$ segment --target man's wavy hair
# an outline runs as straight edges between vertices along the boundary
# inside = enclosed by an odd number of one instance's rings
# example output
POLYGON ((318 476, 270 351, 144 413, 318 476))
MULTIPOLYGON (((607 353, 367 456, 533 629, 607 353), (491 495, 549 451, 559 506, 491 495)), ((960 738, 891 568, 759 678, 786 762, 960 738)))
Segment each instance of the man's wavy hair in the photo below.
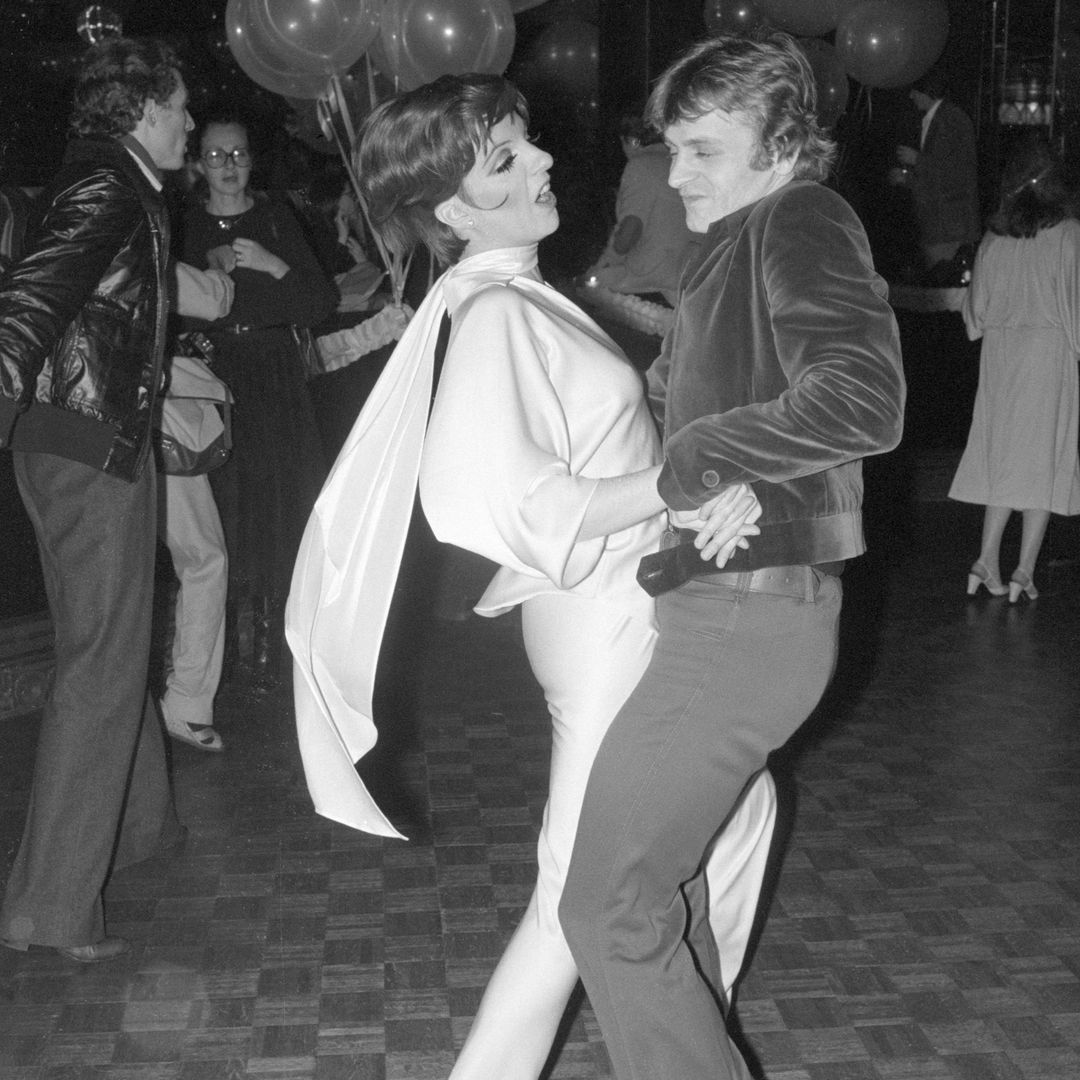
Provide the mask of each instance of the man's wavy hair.
POLYGON ((996 234, 1014 237, 1034 237, 1040 230, 1054 226, 1073 213, 1072 196, 1063 179, 1059 158, 1044 136, 1034 135, 1017 142, 1006 159, 1001 174, 1001 194, 998 206, 988 222, 988 228, 996 234))
POLYGON ((418 243, 424 243, 442 265, 458 261, 466 243, 434 215, 435 207, 456 194, 469 201, 461 189, 464 179, 489 139, 491 129, 507 115, 516 114, 528 125, 527 105, 519 90, 501 76, 482 74, 444 75, 430 83, 379 104, 363 124, 354 163, 371 223, 391 250, 404 253, 418 243))
POLYGON ((758 146, 750 165, 764 170, 777 160, 794 158, 793 179, 826 180, 836 153, 835 145, 818 124, 816 84, 812 68, 796 41, 789 34, 773 33, 757 39, 722 34, 695 45, 664 72, 651 93, 646 110, 646 121, 662 130, 678 122, 697 119, 712 111, 748 114, 757 132, 758 146))
POLYGON ((158 40, 114 37, 105 40, 90 48, 83 58, 76 84, 71 122, 71 131, 80 136, 101 135, 115 137, 129 133, 138 125, 148 99, 164 105, 180 85, 179 62, 174 50, 158 40))

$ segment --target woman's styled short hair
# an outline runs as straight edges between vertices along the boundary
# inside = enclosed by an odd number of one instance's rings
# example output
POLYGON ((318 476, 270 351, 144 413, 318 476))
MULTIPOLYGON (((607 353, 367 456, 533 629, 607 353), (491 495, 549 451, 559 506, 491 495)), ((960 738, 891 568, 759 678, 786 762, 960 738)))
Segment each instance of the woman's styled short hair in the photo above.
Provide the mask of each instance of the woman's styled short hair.
POLYGON ((1033 237, 1041 230, 1057 224, 1072 213, 1071 197, 1063 179, 1058 156, 1044 136, 1033 134, 1015 143, 1002 168, 1000 201, 987 226, 992 232, 1013 237, 1033 237))
POLYGON ((361 192, 373 227, 393 251, 404 252, 420 242, 428 247, 440 263, 449 264, 459 259, 466 243, 435 217, 435 207, 457 193, 489 136, 491 129, 505 117, 515 113, 528 125, 527 107, 521 92, 501 76, 481 74, 444 75, 435 81, 386 101, 373 110, 363 125, 354 162, 361 192))
POLYGON ((835 154, 835 145, 819 125, 816 114, 817 98, 815 78, 805 54, 790 34, 774 33, 760 39, 721 34, 695 45, 663 73, 653 90, 646 109, 646 120, 661 130, 681 121, 697 119, 711 111, 748 114, 756 127, 759 146, 751 165, 764 169, 776 160, 794 158, 793 179, 826 180, 835 154))
POLYGON ((148 100, 166 104, 180 85, 179 60, 172 48, 158 40, 111 37, 93 46, 84 55, 76 83, 71 128, 78 136, 101 135, 115 137, 129 133, 137 126, 148 100))

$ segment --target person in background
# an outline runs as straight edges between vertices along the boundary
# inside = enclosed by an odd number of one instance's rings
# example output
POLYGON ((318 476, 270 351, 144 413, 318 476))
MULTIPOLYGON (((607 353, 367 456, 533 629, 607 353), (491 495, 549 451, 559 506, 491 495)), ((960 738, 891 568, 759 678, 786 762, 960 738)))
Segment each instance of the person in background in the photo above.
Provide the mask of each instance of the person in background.
POLYGON ((972 281, 961 309, 969 339, 982 339, 979 380, 967 444, 948 494, 953 499, 985 505, 980 555, 968 575, 968 594, 975 594, 981 585, 993 596, 1037 598, 1033 573, 1051 513, 1080 514, 1080 462, 1078 458, 1078 361, 1080 357, 1080 224, 1074 219, 1058 159, 1044 139, 1019 143, 1007 160, 1002 175, 1000 201, 976 255, 972 281), (999 552, 1005 527, 1014 509, 1023 513, 1019 560, 1007 586, 1001 582, 999 552))
MULTIPOLYGON (((207 752, 223 751, 223 740, 214 727, 213 705, 222 672, 227 585, 227 549, 220 518, 207 474, 184 476, 162 474, 159 486, 160 530, 171 556, 178 584, 170 659, 166 670, 164 691, 159 704, 165 729, 172 738, 207 752)), ((231 307, 234 291, 232 279, 219 270, 200 271, 182 262, 176 264, 175 312, 179 315, 214 321, 227 316, 231 307)), ((170 407, 167 397, 162 409, 170 407)))
POLYGON ((249 688, 267 692, 279 685, 284 603, 300 536, 326 471, 306 378, 308 362, 314 363, 314 343, 309 331, 329 316, 337 304, 337 291, 319 265, 290 206, 249 189, 253 160, 247 127, 232 116, 222 115, 202 128, 197 168, 206 189, 183 216, 183 259, 199 269, 217 268, 231 275, 236 293, 229 316, 212 324, 196 319, 182 320, 184 330, 203 330, 215 346, 215 374, 230 387, 235 399, 232 452, 228 461, 210 476, 225 532, 229 554, 229 589, 225 648, 227 669, 249 668, 249 688), (251 612, 250 651, 241 649, 240 622, 251 612))
MULTIPOLYGON (((551 157, 528 139, 526 102, 511 84, 495 75, 446 76, 380 105, 365 122, 356 165, 373 225, 395 251, 424 242, 448 268, 419 306, 341 453, 312 516, 299 555, 289 602, 288 632, 296 663, 294 690, 301 750, 315 809, 329 817, 381 835, 398 836, 358 778, 352 761, 375 742, 371 706, 375 666, 419 480, 422 507, 437 538, 488 558, 499 569, 475 610, 496 617, 520 605, 525 649, 549 705, 553 739, 548 799, 538 844, 539 877, 528 907, 493 974, 451 1075, 456 1080, 538 1080, 577 977, 556 913, 589 767, 604 730, 644 669, 656 640, 653 602, 634 580, 638 559, 657 548, 664 521, 657 485, 659 445, 638 374, 610 338, 582 310, 540 279, 536 245, 559 226, 559 213, 550 183, 551 157), (444 355, 433 406, 432 379, 444 355)), ((770 841, 776 790, 766 774, 752 787, 707 865, 714 894, 729 898, 715 929, 733 981, 745 951, 770 841)), ((753 541, 756 504, 737 484, 707 508, 698 560, 724 560, 735 545, 753 541)))
POLYGON ((588 282, 616 292, 632 294, 660 294, 668 305, 673 304, 680 273, 698 239, 687 227, 682 202, 667 182, 669 162, 668 152, 659 134, 646 126, 639 108, 623 113, 620 119, 620 141, 627 161, 622 174, 616 201, 616 224, 603 255, 586 275, 588 282))
POLYGON ((702 236, 702 251, 681 279, 673 327, 648 375, 649 399, 665 433, 658 491, 678 524, 733 486, 750 485, 762 508, 759 533, 719 571, 693 558, 701 533, 686 529, 648 567, 657 571, 659 640, 646 672, 608 729, 593 764, 560 910, 561 921, 619 1080, 749 1078, 747 1067, 724 1027, 724 962, 707 930, 710 892, 699 870, 708 844, 774 750, 783 745, 815 709, 835 667, 843 562, 863 552, 861 458, 896 447, 901 435, 904 388, 897 326, 860 221, 844 199, 824 185, 835 149, 816 121, 815 75, 795 39, 779 33, 759 40, 721 35, 694 46, 659 78, 647 114, 663 133, 671 158, 669 181, 684 201, 687 225, 702 236))
POLYGON ((174 52, 157 41, 113 38, 89 49, 82 62, 74 91, 73 130, 63 165, 44 197, 41 225, 22 256, 0 280, 0 446, 11 447, 19 491, 34 527, 55 636, 55 677, 42 717, 26 825, 0 911, 0 936, 7 947, 51 946, 67 959, 91 964, 116 958, 131 949, 126 939, 106 934, 102 892, 111 872, 180 846, 186 833, 177 821, 166 765, 162 729, 147 690, 156 539, 156 485, 150 433, 161 381, 169 296, 169 226, 162 196, 162 171, 180 169, 192 120, 187 110, 187 92, 174 52))
POLYGON ((932 70, 912 85, 908 96, 922 116, 919 148, 903 145, 896 148, 897 158, 908 174, 925 271, 950 262, 966 247, 978 244, 982 231, 979 203, 976 140, 972 122, 961 108, 945 98, 945 84, 940 71, 932 70))

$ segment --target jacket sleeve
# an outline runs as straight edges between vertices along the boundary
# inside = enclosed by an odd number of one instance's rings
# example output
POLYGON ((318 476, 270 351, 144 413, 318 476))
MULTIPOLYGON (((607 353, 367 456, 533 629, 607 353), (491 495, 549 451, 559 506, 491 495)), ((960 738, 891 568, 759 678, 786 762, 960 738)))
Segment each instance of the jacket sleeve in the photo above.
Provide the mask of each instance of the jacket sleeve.
MULTIPOLYGON (((898 332, 882 279, 874 272, 864 231, 849 207, 839 211, 837 201, 808 205, 803 199, 779 200, 766 223, 757 254, 761 266, 740 268, 747 273, 759 273, 764 291, 763 325, 756 329, 757 340, 739 344, 767 358, 753 364, 754 379, 764 382, 778 365, 783 390, 755 402, 696 419, 677 432, 667 432, 666 460, 658 486, 669 506, 679 509, 696 507, 730 483, 762 481, 778 483, 811 474, 896 447, 901 435, 905 391, 898 332)), ((659 375, 650 384, 651 398, 657 399, 659 375)))
POLYGON ((289 264, 290 269, 281 279, 271 280, 269 286, 282 322, 311 327, 323 322, 335 309, 339 296, 336 286, 322 270, 293 211, 283 204, 275 203, 272 208, 279 241, 273 252, 289 264))
POLYGON ((109 172, 99 172, 57 194, 45 213, 35 244, 0 280, 0 445, 6 445, 15 416, 30 406, 37 378, 48 356, 80 309, 87 303, 115 259, 142 219, 143 211, 137 196, 126 184, 119 186, 109 172))
POLYGON ((229 276, 218 270, 200 270, 183 261, 172 262, 176 290, 172 291, 173 308, 181 317, 194 317, 210 322, 226 316, 230 311, 234 295, 234 284, 229 276))

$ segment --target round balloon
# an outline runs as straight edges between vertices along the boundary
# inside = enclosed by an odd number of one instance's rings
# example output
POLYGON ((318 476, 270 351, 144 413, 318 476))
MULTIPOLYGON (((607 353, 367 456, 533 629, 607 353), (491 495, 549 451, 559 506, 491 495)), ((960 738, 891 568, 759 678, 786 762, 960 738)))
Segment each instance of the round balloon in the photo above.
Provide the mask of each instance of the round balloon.
POLYGON ((947 40, 949 23, 948 10, 943 0, 863 0, 842 17, 836 31, 836 49, 847 74, 868 87, 895 88, 909 85, 926 72, 940 56, 947 40))
POLYGON ((756 0, 763 17, 778 28, 796 35, 811 37, 827 33, 836 27, 838 19, 837 0, 756 0))
POLYGON ((512 55, 515 38, 514 18, 508 0, 385 0, 379 26, 379 66, 386 65, 383 73, 394 78, 402 89, 411 90, 444 74, 463 74, 469 72, 503 73, 512 55))
POLYGON ((295 72, 325 75, 340 74, 352 66, 366 50, 377 34, 380 14, 375 0, 247 0, 250 30, 265 53, 279 55, 295 72))
POLYGON ((584 102, 598 101, 599 63, 599 32, 594 24, 575 18, 566 18, 553 23, 538 35, 529 51, 530 69, 536 92, 553 91, 584 102))
POLYGON ((328 77, 324 72, 315 73, 298 71, 278 55, 269 51, 257 32, 252 33, 247 0, 228 0, 225 13, 226 31, 229 48, 237 63, 247 76, 265 89, 287 97, 310 99, 320 96, 327 87, 328 77))
POLYGON ((845 111, 849 95, 849 85, 847 73, 834 47, 819 37, 799 40, 800 47, 806 55, 814 74, 817 94, 817 116, 822 127, 830 128, 845 111))
POLYGON ((93 4, 89 6, 79 15, 76 26, 77 35, 88 45, 94 45, 108 37, 122 35, 122 21, 120 15, 110 8, 102 5, 93 4))
POLYGON ((757 4, 751 0, 705 0, 703 14, 705 25, 710 34, 746 34, 756 28, 761 21, 761 13, 757 4))

